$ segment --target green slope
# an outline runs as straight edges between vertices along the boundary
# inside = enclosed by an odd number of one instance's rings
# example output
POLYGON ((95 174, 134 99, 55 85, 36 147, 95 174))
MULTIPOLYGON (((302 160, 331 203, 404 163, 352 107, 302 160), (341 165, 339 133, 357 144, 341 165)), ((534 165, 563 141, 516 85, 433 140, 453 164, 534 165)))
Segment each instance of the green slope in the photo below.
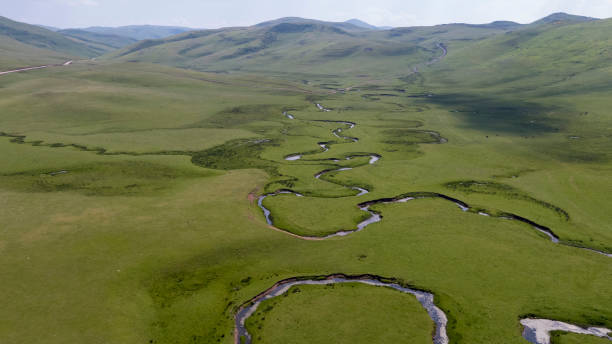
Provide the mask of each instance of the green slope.
POLYGON ((367 30, 347 23, 332 23, 296 18, 285 18, 263 23, 251 27, 200 31, 187 33, 160 40, 143 41, 107 56, 107 58, 120 61, 148 62, 206 71, 235 71, 303 74, 360 76, 368 78, 372 75, 385 76, 410 74, 415 65, 441 55, 436 43, 449 40, 470 38, 479 39, 507 31, 503 28, 462 25, 451 25, 436 27, 401 29, 386 31, 367 30))
POLYGON ((539 20, 534 22, 533 24, 539 24, 560 23, 575 23, 593 21, 598 20, 595 18, 568 14, 566 13, 560 12, 558 13, 554 13, 539 20))
POLYGON ((452 53, 427 76, 432 82, 442 85, 464 89, 466 85, 487 91, 512 92, 536 92, 543 95, 548 95, 566 92, 579 92, 609 89, 612 72, 612 34, 612 19, 576 23, 557 22, 533 26, 463 46, 455 45, 450 46, 452 53))
POLYGON ((353 19, 347 20, 345 23, 351 24, 365 29, 375 30, 379 30, 382 29, 378 27, 370 24, 361 20, 354 18, 353 19))
POLYGON ((344 31, 354 32, 361 31, 370 30, 370 27, 365 27, 362 25, 356 25, 356 23, 348 21, 346 22, 333 22, 310 19, 298 17, 284 17, 277 19, 268 21, 260 23, 255 25, 255 27, 271 27, 276 26, 280 24, 299 24, 304 25, 304 24, 325 26, 340 29, 344 31))
POLYGON ((438 66, 439 73, 433 75, 435 81, 449 85, 463 84, 464 80, 484 86, 546 75, 539 81, 534 81, 534 88, 550 82, 558 82, 583 72, 601 67, 610 56, 605 47, 609 42, 609 21, 558 13, 526 25, 505 21, 498 21, 487 24, 450 24, 427 27, 396 28, 389 30, 373 30, 347 23, 334 23, 291 17, 266 22, 250 27, 190 32, 160 40, 143 41, 112 54, 107 58, 122 61, 157 63, 204 71, 273 72, 287 74, 307 74, 352 76, 405 77, 410 75, 419 61, 426 61, 440 54, 437 44, 442 42, 452 50, 448 60, 438 66), (570 56, 582 56, 584 60, 574 62, 570 56))
POLYGON ((63 54, 49 50, 36 47, 22 43, 6 36, 0 35, 0 71, 5 71, 28 66, 37 66, 37 65, 61 63, 65 62, 68 58, 67 54, 63 54))
POLYGON ((67 29, 59 31, 61 34, 78 43, 86 45, 102 54, 136 43, 138 40, 128 37, 111 34, 103 34, 77 29, 67 29))
POLYGON ((0 17, 0 36, 7 37, 29 46, 49 50, 69 56, 90 57, 98 56, 99 52, 86 45, 69 39, 58 33, 36 26, 14 21, 4 17, 0 17))

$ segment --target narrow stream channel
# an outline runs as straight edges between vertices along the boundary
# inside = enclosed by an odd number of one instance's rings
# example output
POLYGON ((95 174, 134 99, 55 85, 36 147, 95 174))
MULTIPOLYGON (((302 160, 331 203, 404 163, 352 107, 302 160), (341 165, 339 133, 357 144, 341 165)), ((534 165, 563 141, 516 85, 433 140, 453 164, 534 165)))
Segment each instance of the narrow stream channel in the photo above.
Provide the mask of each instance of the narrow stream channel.
MULTIPOLYGON (((299 285, 325 285, 341 283, 361 283, 374 286, 390 288, 416 297, 435 324, 435 332, 432 339, 434 344, 449 344, 449 339, 446 330, 448 320, 444 312, 434 304, 434 294, 405 287, 382 278, 370 275, 350 276, 341 274, 314 278, 293 278, 281 281, 242 305, 235 314, 235 344, 252 344, 252 339, 245 325, 248 318, 255 313, 262 302, 285 294, 291 287, 299 285)), ((359 209, 369 213, 370 217, 358 224, 356 229, 342 230, 326 236, 301 236, 275 226, 269 209, 264 207, 263 202, 266 198, 284 194, 292 194, 298 197, 305 197, 301 194, 287 189, 260 196, 257 203, 263 212, 268 224, 274 229, 303 240, 322 240, 344 236, 361 231, 371 224, 382 221, 382 214, 371 210, 372 206, 380 204, 403 203, 419 199, 436 198, 454 203, 461 211, 474 213, 483 216, 516 221, 526 224, 545 235, 554 243, 586 250, 612 258, 612 254, 590 248, 574 246, 561 242, 556 234, 549 228, 521 216, 510 213, 493 214, 481 209, 475 209, 463 201, 441 194, 430 192, 414 192, 394 197, 369 201, 358 204, 359 209)), ((550 332, 559 331, 595 336, 612 341, 612 330, 598 327, 583 328, 572 324, 546 319, 523 319, 519 322, 523 327, 522 337, 532 344, 551 344, 550 332)), ((354 128, 356 123, 344 121, 324 120, 320 122, 340 123, 349 127, 336 129, 331 132, 335 137, 357 143, 358 138, 340 135, 344 130, 354 128)), ((343 159, 349 160, 357 157, 370 156, 369 165, 375 164, 382 157, 377 154, 347 156, 343 159)), ((353 169, 346 167, 335 169, 328 169, 313 175, 317 180, 328 173, 344 171, 353 169)), ((448 54, 447 47, 440 43, 436 46, 443 51, 442 55, 426 64, 436 63, 448 54)), ((300 160, 307 154, 303 153, 295 153, 286 157, 287 162, 300 160)), ((355 196, 362 196, 369 193, 367 189, 354 186, 343 186, 360 192, 355 196)), ((318 142, 323 152, 329 151, 331 142, 318 142)), ((316 106, 320 111, 328 112, 332 111, 317 102, 316 106)), ((434 132, 427 132, 438 137, 440 143, 447 143, 446 139, 434 132)), ((295 120, 294 116, 285 112, 284 114, 288 119, 295 120)), ((341 159, 333 158, 327 159, 338 163, 341 159)), ((414 72, 419 73, 416 66, 414 72)))
MULTIPOLYGON (((485 211, 475 209, 465 202, 442 194, 430 192, 415 192, 402 195, 392 198, 386 198, 364 202, 357 205, 359 209, 370 214, 367 219, 358 224, 356 228, 340 230, 326 236, 303 236, 292 233, 289 229, 280 228, 274 224, 271 210, 267 209, 263 204, 264 199, 282 194, 294 194, 303 198, 303 195, 287 189, 283 189, 276 192, 263 195, 259 197, 258 204, 262 210, 268 224, 278 230, 304 240, 322 240, 349 235, 361 231, 370 225, 382 221, 382 215, 370 209, 376 204, 404 203, 413 200, 429 198, 437 198, 455 203, 463 212, 470 212, 484 216, 517 221, 528 225, 548 237, 551 242, 585 250, 612 258, 612 254, 590 248, 570 245, 560 242, 559 238, 550 228, 518 215, 504 212, 495 216, 485 211)), ((357 142, 358 138, 340 135, 343 131, 355 128, 357 123, 347 121, 327 120, 315 120, 315 122, 336 123, 345 125, 347 128, 339 128, 332 130, 332 134, 337 137, 348 141, 357 142)), ((328 169, 315 173, 314 178, 319 179, 327 174, 351 170, 353 167, 340 167, 336 169, 328 169)), ((370 157, 369 165, 377 163, 381 158, 380 154, 371 153, 369 154, 353 155, 343 158, 348 160, 358 157, 370 157)), ((355 196, 362 196, 368 194, 369 190, 357 186, 341 185, 348 188, 359 192, 355 196)), ((307 153, 296 153, 288 156, 284 160, 295 161, 302 159, 307 153)), ((330 142, 318 142, 323 152, 329 151, 330 142)), ((435 134, 440 143, 447 143, 446 139, 434 132, 426 131, 428 133, 435 134)), ((317 108, 321 108, 322 104, 316 104, 317 108)), ((332 157, 332 162, 340 160, 332 157)))
MULTIPOLYGON (((403 286, 389 279, 371 275, 350 276, 342 274, 334 274, 334 275, 305 278, 291 278, 277 282, 270 288, 243 304, 236 312, 234 317, 235 327, 234 340, 235 344, 252 344, 252 337, 246 326, 246 322, 257 310, 261 303, 267 300, 281 296, 288 292, 292 287, 302 285, 325 285, 345 283, 360 283, 373 286, 390 288, 406 294, 414 295, 435 324, 435 330, 432 337, 433 344, 449 344, 449 339, 447 333, 447 316, 440 308, 435 305, 434 295, 431 293, 403 286)), ((601 327, 590 327, 586 328, 571 324, 553 320, 527 318, 520 321, 523 328, 522 337, 532 344, 551 344, 551 332, 558 331, 586 335, 591 335, 612 341, 612 330, 601 327)))
POLYGON ((330 112, 333 110, 325 108, 324 106, 319 103, 317 103, 315 104, 318 109, 324 112, 330 112))
POLYGON ((559 331, 579 334, 596 336, 602 338, 612 341, 611 333, 612 335, 612 330, 600 327, 595 327, 583 328, 575 325, 553 320, 543 319, 522 319, 520 322, 524 329, 523 332, 523 337, 532 344, 551 344, 551 338, 550 333, 554 331, 559 331))
POLYGON ((235 315, 235 344, 252 344, 252 338, 245 325, 248 318, 255 313, 257 309, 262 302, 285 294, 291 287, 301 285, 326 285, 344 283, 360 283, 373 286, 390 288, 401 292, 415 296, 419 302, 427 312, 435 325, 435 329, 432 340, 434 344, 448 344, 449 340, 446 331, 447 324, 448 320, 444 312, 434 304, 434 295, 424 291, 408 288, 393 282, 385 282, 390 280, 368 275, 356 276, 349 276, 341 274, 333 275, 306 279, 298 278, 293 278, 281 281, 262 293, 250 300, 238 309, 235 315))

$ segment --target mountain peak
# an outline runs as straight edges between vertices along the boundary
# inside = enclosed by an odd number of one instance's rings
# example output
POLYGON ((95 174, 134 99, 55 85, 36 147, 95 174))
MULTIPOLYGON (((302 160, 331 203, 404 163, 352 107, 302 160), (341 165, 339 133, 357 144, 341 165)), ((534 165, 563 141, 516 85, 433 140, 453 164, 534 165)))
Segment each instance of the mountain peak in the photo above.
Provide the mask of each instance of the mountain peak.
POLYGON ((597 20, 599 19, 591 17, 574 15, 562 12, 554 13, 534 22, 534 24, 545 24, 559 22, 585 22, 597 20))
POLYGON ((366 29, 373 30, 384 30, 391 29, 391 27, 378 27, 370 24, 359 19, 354 18, 349 20, 345 21, 345 23, 354 25, 355 26, 366 29))
POLYGON ((266 21, 255 25, 256 27, 260 27, 273 26, 280 24, 284 24, 289 23, 289 24, 304 23, 313 23, 318 21, 299 17, 283 17, 277 19, 266 21))
POLYGON ((361 20, 354 18, 346 21, 344 22, 350 24, 363 28, 376 30, 377 29, 379 29, 376 26, 369 24, 361 20))

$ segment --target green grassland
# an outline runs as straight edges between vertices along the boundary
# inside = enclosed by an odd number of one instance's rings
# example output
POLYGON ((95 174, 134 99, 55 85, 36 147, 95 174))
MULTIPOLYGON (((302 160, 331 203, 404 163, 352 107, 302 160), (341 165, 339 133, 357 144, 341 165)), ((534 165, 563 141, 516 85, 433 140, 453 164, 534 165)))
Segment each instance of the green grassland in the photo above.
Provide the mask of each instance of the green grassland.
POLYGON ((454 52, 444 63, 433 66, 438 71, 429 77, 430 84, 443 84, 448 89, 464 89, 468 85, 485 95, 502 90, 516 94, 526 93, 531 96, 551 96, 560 95, 568 92, 573 94, 591 92, 609 89, 610 66, 609 61, 611 56, 609 31, 612 26, 612 19, 580 23, 570 25, 552 24, 535 26, 498 36, 463 46, 449 45, 454 52))
POLYGON ((431 344, 431 334, 434 329, 432 321, 415 298, 389 289, 350 284, 351 285, 307 286, 292 287, 285 296, 266 301, 260 305, 258 311, 246 325, 254 329, 253 336, 258 343, 323 342, 346 343, 382 343, 401 342, 431 344), (353 330, 360 327, 369 329, 367 333, 359 333, 353 330), (360 303, 353 302, 356 299, 362 299, 360 303), (377 322, 369 321, 373 319, 377 322))
POLYGON ((601 338, 594 336, 587 336, 574 334, 560 333, 556 333, 551 337, 551 341, 555 344, 571 344, 575 343, 586 344, 592 344, 609 343, 609 340, 601 338))
MULTIPOLYGON (((385 32, 366 33, 317 24, 301 32, 280 32, 268 48, 289 57, 270 64, 272 56, 258 56, 242 71, 233 68, 249 58, 179 58, 180 50, 201 41, 183 56, 227 44, 217 55, 241 49, 234 41, 275 28, 278 24, 222 32, 192 33, 169 38, 166 42, 113 60, 81 62, 66 67, 0 76, 0 231, 1 279, 0 340, 4 343, 233 343, 233 314, 240 305, 284 278, 340 273, 381 275, 433 293, 448 317, 451 343, 522 343, 520 317, 533 316, 586 325, 612 327, 612 266, 608 257, 570 246, 574 244, 612 253, 612 212, 607 190, 612 190, 610 93, 604 83, 610 62, 598 55, 610 21, 584 23, 545 24, 506 34, 509 23, 489 27, 449 26, 442 37, 429 27, 405 32, 406 55, 371 57, 377 49, 343 57, 324 54, 349 48, 336 44, 360 45, 385 32), (321 241, 305 241, 269 228, 254 196, 289 188, 306 196, 284 195, 265 199, 276 225, 292 233, 320 236, 356 226, 365 213, 356 206, 362 202, 414 192, 433 192, 448 195, 491 213, 512 212, 551 228, 565 245, 558 245, 526 224, 463 211, 443 199, 420 199, 400 204, 380 204, 373 207, 384 219, 353 235, 321 241), (543 72, 508 82, 499 70, 501 61, 533 61, 529 68, 543 72), (410 67, 439 54, 434 45, 440 37, 448 38, 449 56, 409 78, 410 67), (513 38, 543 58, 527 58, 502 47, 513 38), (564 45, 540 49, 561 34, 585 51, 580 55, 564 45), (296 37, 304 37, 312 54, 293 64, 291 54, 301 54, 296 37), (571 80, 559 81, 558 69, 545 69, 550 58, 573 74, 571 80), (230 73, 199 72, 162 65, 169 60, 179 67, 233 69, 230 73), (336 64, 350 62, 369 73, 358 77, 359 69, 339 70, 336 64), (343 127, 342 135, 360 138, 355 143, 332 136, 333 129, 343 127), (359 197, 344 185, 366 187, 371 193, 359 197), (317 172, 342 167, 354 169, 313 178, 317 172), (383 156, 371 166, 367 157, 341 159, 369 153, 383 156), (431 34, 427 43, 406 43, 427 32, 431 34), (309 153, 296 162, 283 160, 292 153, 309 153), (469 65, 479 50, 487 64, 469 65), (598 44, 579 43, 591 30, 598 44), (308 74, 307 64, 325 58, 320 67, 308 74), (354 129, 322 120, 356 122, 354 129), (313 102, 320 102, 333 111, 319 112, 313 102), (585 64, 572 63, 573 55, 585 56, 585 64), (319 149, 318 142, 328 142, 329 152, 319 149), (521 41, 530 29, 538 34, 521 41), (285 110, 295 116, 294 121, 282 115, 285 110), (129 62, 139 55, 145 62, 129 62)), ((309 343, 375 341, 431 342, 431 321, 412 296, 361 284, 330 287, 306 286, 263 304, 247 325, 257 342, 309 343)), ((557 343, 599 341, 595 338, 560 334, 557 343)), ((389 38, 380 38, 379 44, 386 47, 389 38)))
POLYGON ((290 74, 295 79, 299 79, 301 75, 308 79, 318 75, 326 82, 332 80, 334 75, 358 75, 363 74, 363 78, 373 79, 388 74, 389 68, 411 71, 413 65, 429 59, 438 54, 433 44, 425 45, 409 44, 393 37, 375 36, 369 31, 353 31, 316 22, 282 22, 275 25, 257 26, 253 27, 192 32, 186 33, 161 40, 147 40, 106 56, 116 60, 158 63, 209 71, 240 71, 290 74), (344 63, 349 57, 354 63, 344 63))

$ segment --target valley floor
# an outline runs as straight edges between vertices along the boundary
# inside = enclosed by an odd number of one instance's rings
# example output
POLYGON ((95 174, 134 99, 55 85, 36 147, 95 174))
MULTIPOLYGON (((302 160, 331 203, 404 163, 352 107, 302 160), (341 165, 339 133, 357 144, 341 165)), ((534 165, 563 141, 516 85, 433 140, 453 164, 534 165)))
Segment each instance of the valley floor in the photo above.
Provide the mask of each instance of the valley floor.
MULTIPOLYGON (((4 343, 235 343, 235 316, 248 302, 280 281, 293 278, 321 280, 335 274, 369 277, 431 295, 447 320, 445 330, 450 343, 524 343, 522 318, 550 319, 583 326, 612 327, 612 212, 607 190, 612 190, 609 99, 607 92, 530 98, 528 115, 506 116, 509 103, 521 111, 528 105, 507 95, 486 108, 470 108, 468 88, 462 98, 439 84, 424 85, 410 80, 348 80, 318 76, 280 79, 264 75, 203 73, 140 63, 76 62, 68 68, 52 68, 0 76, 0 220, 0 277, 0 340, 4 343), (381 216, 357 232, 348 232, 373 216, 381 216), (331 80, 337 84, 336 90, 325 89, 331 80)), ((265 300, 244 324, 254 343, 357 343, 386 342, 433 343, 439 323, 413 295, 361 283, 323 284, 293 286, 282 296, 265 300)), ((552 332, 555 343, 606 342, 602 337, 552 332)))

